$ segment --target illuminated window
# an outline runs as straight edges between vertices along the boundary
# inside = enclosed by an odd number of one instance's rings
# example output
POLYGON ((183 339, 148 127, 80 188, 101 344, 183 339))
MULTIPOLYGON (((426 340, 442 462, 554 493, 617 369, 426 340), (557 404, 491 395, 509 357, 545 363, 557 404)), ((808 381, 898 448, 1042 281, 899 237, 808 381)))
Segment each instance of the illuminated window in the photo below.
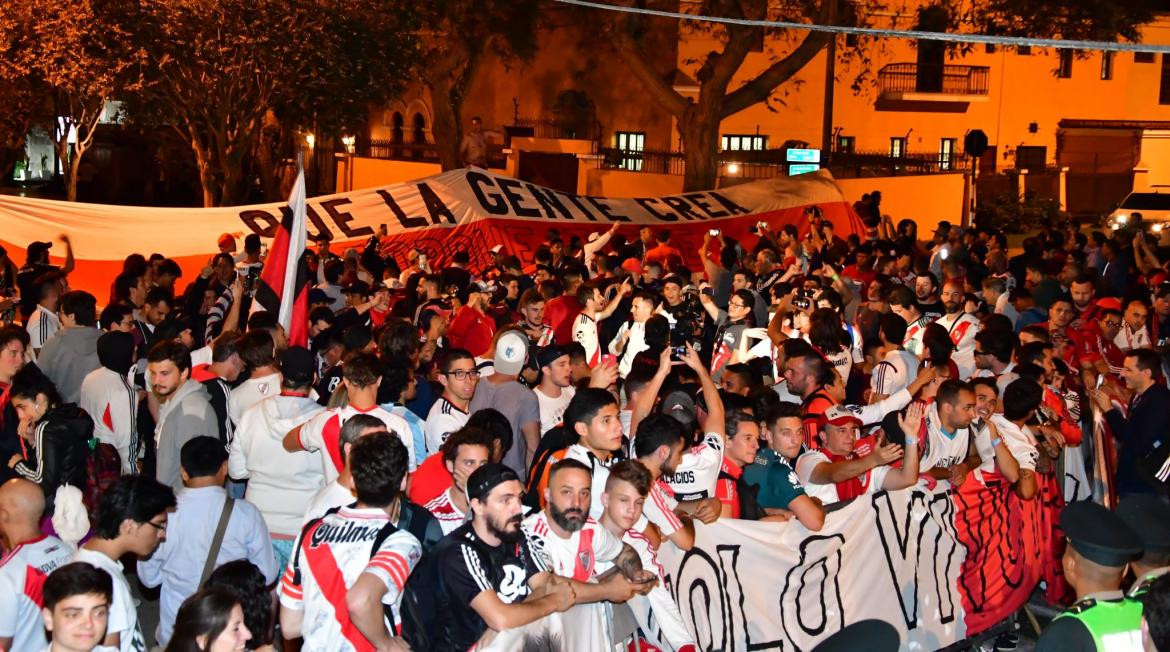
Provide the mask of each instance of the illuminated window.
POLYGON ((939 157, 939 169, 942 171, 948 171, 953 169, 955 151, 957 139, 951 138, 944 138, 940 140, 939 157))
POLYGON ((620 131, 615 134, 617 149, 621 151, 622 155, 620 166, 623 169, 638 171, 642 170, 642 153, 644 149, 645 132, 624 132, 620 131))
POLYGON ((768 137, 759 135, 725 134, 721 138, 721 150, 726 151, 761 151, 767 149, 768 137))
POLYGON ((1101 70, 1100 75, 1101 80, 1111 80, 1113 77, 1113 66, 1114 52, 1102 52, 1101 70))
POLYGON ((842 135, 837 137, 837 151, 848 154, 853 153, 855 148, 855 137, 842 135))
POLYGON ((905 156, 907 141, 905 137, 890 137, 889 157, 894 158, 900 158, 905 156))

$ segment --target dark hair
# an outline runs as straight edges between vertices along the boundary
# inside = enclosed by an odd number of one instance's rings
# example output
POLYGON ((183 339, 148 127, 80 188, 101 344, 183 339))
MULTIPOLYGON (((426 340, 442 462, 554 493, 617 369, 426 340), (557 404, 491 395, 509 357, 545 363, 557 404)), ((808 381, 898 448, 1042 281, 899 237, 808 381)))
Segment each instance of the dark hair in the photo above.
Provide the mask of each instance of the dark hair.
MULTIPOLYGON (((637 460, 623 460, 614 464, 609 468, 609 472, 605 487, 605 491, 609 491, 617 481, 623 481, 632 485, 639 494, 644 497, 648 495, 653 479, 647 468, 637 460)), ((639 427, 639 437, 641 432, 639 427)))
POLYGON ((382 360, 389 363, 407 364, 414 353, 418 351, 420 346, 418 329, 412 324, 404 321, 396 321, 387 324, 379 333, 377 339, 382 360))
POLYGON ((318 306, 309 311, 309 323, 311 324, 317 321, 324 321, 330 326, 334 325, 336 321, 336 317, 332 310, 327 306, 318 306))
POLYGON ((1126 352, 1125 357, 1134 357, 1136 365, 1140 371, 1152 371, 1152 378, 1156 381, 1161 378, 1161 363, 1159 354, 1151 348, 1138 348, 1126 352))
POLYGON ((359 387, 367 387, 375 384, 382 375, 383 365, 373 353, 356 352, 349 355, 344 361, 342 368, 343 379, 349 384, 359 387))
POLYGON ((239 353, 238 346, 240 342, 240 336, 238 332, 234 331, 224 331, 211 342, 212 362, 225 362, 233 356, 239 353))
POLYGON ((155 286, 148 290, 144 300, 144 305, 147 304, 154 306, 164 302, 169 306, 173 307, 174 299, 170 291, 166 288, 155 286))
POLYGON ((252 639, 247 643, 248 649, 255 649, 271 643, 273 626, 273 613, 271 609, 271 599, 267 590, 265 577, 255 564, 245 559, 239 559, 221 565, 214 570, 203 587, 204 589, 219 588, 226 589, 232 593, 242 608, 245 625, 252 635, 252 639))
POLYGON ((576 291, 576 299, 583 309, 587 302, 594 297, 594 291, 599 290, 598 286, 590 282, 580 284, 576 291))
POLYGON ((169 275, 178 278, 182 276, 182 272, 181 268, 176 261, 170 258, 164 258, 158 265, 156 272, 157 275, 169 275))
POLYGON ((1045 328, 1037 324, 1033 324, 1025 327, 1019 331, 1021 335, 1026 333, 1035 338, 1040 342, 1051 345, 1051 333, 1045 328))
POLYGON ((892 312, 880 314, 879 323, 879 331, 885 340, 900 347, 905 339, 905 334, 908 327, 907 322, 900 316, 892 312))
POLYGON ((384 422, 380 419, 372 415, 366 414, 358 414, 345 421, 345 422, 339 430, 339 450, 344 458, 345 454, 345 445, 355 443, 360 437, 362 432, 368 429, 375 428, 381 430, 388 430, 384 422))
POLYGON ((577 436, 575 429, 576 423, 584 423, 588 425, 601 409, 608 405, 616 405, 617 401, 611 393, 605 389, 599 388, 586 388, 578 391, 571 400, 564 413, 563 420, 564 425, 571 434, 571 438, 577 436))
POLYGON ((745 410, 733 409, 727 412, 724 420, 725 432, 728 438, 733 437, 737 434, 738 427, 743 423, 756 423, 756 418, 745 410))
POLYGON ((411 381, 414 377, 414 372, 408 365, 400 364, 387 364, 384 368, 377 399, 380 404, 397 403, 404 391, 408 388, 411 381))
POLYGON ((148 362, 153 362, 172 361, 176 366, 180 372, 191 369, 191 358, 189 350, 182 344, 174 340, 168 340, 159 342, 152 346, 147 356, 148 362))
POLYGON ((905 309, 913 308, 917 311, 917 301, 913 291, 906 287, 900 285, 894 287, 889 293, 887 301, 890 305, 905 309))
POLYGON ((180 454, 180 465, 190 478, 194 478, 214 476, 227 460, 228 455, 223 443, 216 437, 203 435, 192 438, 181 447, 180 454))
POLYGON ((976 344, 1003 364, 1010 363, 1014 350, 1018 345, 1018 338, 1013 332, 1003 332, 995 330, 982 330, 976 334, 976 344))
POLYGON ((832 308, 817 308, 809 315, 809 340, 811 344, 819 349, 827 355, 836 353, 849 346, 848 334, 843 328, 840 314, 832 308))
POLYGON ((120 301, 129 302, 131 290, 138 284, 143 275, 143 272, 124 272, 115 278, 113 290, 115 300, 120 301))
POLYGON ((211 644, 227 627, 232 609, 241 604, 234 592, 224 587, 204 588, 187 598, 180 607, 176 616, 173 634, 166 648, 166 652, 205 652, 211 644), (206 645, 202 647, 196 639, 204 636, 206 645))
POLYGON ((1043 390, 1037 382, 1024 378, 1018 378, 1010 383, 1005 389, 1001 403, 1004 417, 1009 420, 1014 421, 1027 417, 1031 412, 1039 407, 1043 399, 1043 390))
POLYGON ((133 311, 130 307, 117 303, 112 303, 103 309, 100 314, 100 322, 103 329, 109 330, 115 325, 120 324, 123 319, 128 315, 132 315, 133 311))
POLYGON ((833 384, 835 371, 833 366, 821 355, 815 352, 793 357, 802 359, 805 373, 812 376, 817 385, 826 386, 833 384))
POLYGON ((61 404, 61 396, 53 383, 35 364, 29 364, 21 368, 14 376, 11 384, 10 399, 21 398, 34 401, 39 394, 44 394, 50 406, 61 404))
POLYGON ((238 339, 236 345, 240 358, 252 369, 267 366, 274 366, 276 363, 274 349, 275 344, 272 335, 266 330, 250 330, 238 339))
POLYGON ((960 396, 963 391, 973 391, 970 385, 958 379, 948 379, 939 386, 936 397, 936 402, 940 404, 944 403, 953 407, 958 401, 960 396))
POLYGON ((253 312, 247 319, 247 331, 268 330, 272 330, 278 328, 278 317, 276 312, 264 310, 253 312))
POLYGON ((592 472, 589 466, 578 460, 570 458, 566 458, 556 462, 550 466, 547 476, 548 481, 548 485, 551 485, 554 476, 563 470, 579 470, 584 472, 587 476, 592 477, 592 472))
POLYGON ((489 459, 493 451, 493 438, 488 432, 480 428, 471 426, 465 426, 450 434, 440 447, 440 452, 444 461, 453 463, 457 457, 459 446, 483 446, 488 450, 489 459))
POLYGON ((995 396, 999 397, 999 392, 997 383, 995 377, 980 377, 976 378, 972 378, 969 382, 973 392, 978 387, 985 387, 991 390, 995 396))
POLYGON ((493 408, 482 408, 471 414, 465 427, 473 427, 481 429, 487 432, 493 441, 499 441, 501 454, 506 454, 511 448, 514 442, 514 433, 508 419, 500 412, 493 408))
POLYGON ((444 373, 451 371, 454 363, 460 360, 471 360, 474 366, 475 361, 473 355, 465 349, 459 348, 451 348, 446 351, 442 357, 439 367, 440 371, 444 373))
POLYGON ((1030 342, 1021 346, 1017 358, 1017 364, 1024 364, 1030 363, 1039 365, 1040 361, 1044 359, 1046 351, 1053 350, 1053 345, 1042 342, 1030 342))
POLYGON ((73 317, 78 326, 94 326, 96 322, 96 298, 90 293, 79 290, 74 290, 62 295, 60 303, 60 312, 73 317))
POLYGON ((790 402, 781 402, 764 413, 760 420, 766 425, 770 427, 776 423, 779 419, 790 418, 803 419, 803 412, 799 404, 790 402))
POLYGON ((753 367, 749 364, 745 363, 728 364, 723 370, 723 374, 734 374, 742 378, 748 386, 754 388, 762 384, 763 380, 761 374, 753 367))
POLYGON ((656 413, 648 416, 638 424, 637 435, 634 439, 634 457, 641 458, 650 455, 663 446, 672 447, 679 443, 685 443, 688 438, 685 430, 677 419, 665 414, 656 413))
POLYGON ((352 445, 349 457, 349 463, 358 501, 370 507, 385 507, 391 504, 400 491, 402 481, 407 472, 409 453, 398 436, 389 432, 376 432, 360 438, 352 445))
POLYGON ((54 569, 44 581, 42 588, 43 607, 52 611, 56 604, 65 599, 79 595, 100 595, 105 597, 107 603, 112 602, 113 587, 111 574, 86 562, 73 562, 54 569))
POLYGON ((155 517, 176 506, 175 495, 171 487, 163 484, 151 477, 142 475, 126 475, 118 478, 106 491, 102 496, 97 507, 94 528, 95 534, 99 537, 110 540, 117 539, 122 523, 128 519, 138 524, 146 523, 155 517))
POLYGON ((1170 575, 1162 575, 1154 580, 1140 599, 1143 605, 1143 619, 1146 624, 1150 638, 1157 650, 1170 650, 1170 575))

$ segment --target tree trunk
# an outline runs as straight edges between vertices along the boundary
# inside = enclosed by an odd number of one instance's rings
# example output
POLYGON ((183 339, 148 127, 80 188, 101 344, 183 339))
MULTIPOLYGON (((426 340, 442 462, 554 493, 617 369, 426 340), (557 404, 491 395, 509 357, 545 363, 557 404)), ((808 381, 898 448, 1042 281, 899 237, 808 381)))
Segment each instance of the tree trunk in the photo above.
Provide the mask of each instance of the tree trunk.
POLYGON ((717 106, 700 103, 689 107, 680 123, 680 128, 685 160, 684 184, 683 189, 687 192, 713 189, 716 185, 719 170, 717 152, 720 118, 717 106))
POLYGON ((66 189, 66 200, 72 202, 77 202, 77 193, 78 173, 82 156, 84 152, 80 147, 76 147, 74 152, 68 163, 65 167, 66 173, 65 177, 66 189))
POLYGON ((463 164, 460 154, 460 147, 462 140, 462 125, 460 117, 462 90, 454 88, 454 84, 447 75, 438 75, 436 81, 430 85, 433 105, 433 117, 432 132, 441 167, 444 171, 461 168, 463 164))

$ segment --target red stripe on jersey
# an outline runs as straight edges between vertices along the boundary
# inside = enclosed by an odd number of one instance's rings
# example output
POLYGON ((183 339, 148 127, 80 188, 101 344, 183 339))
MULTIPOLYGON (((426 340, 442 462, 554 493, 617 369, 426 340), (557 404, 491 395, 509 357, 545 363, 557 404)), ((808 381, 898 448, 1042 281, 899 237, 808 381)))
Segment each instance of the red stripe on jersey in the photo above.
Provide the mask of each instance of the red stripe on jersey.
MULTIPOLYGON (((341 633, 354 647, 357 652, 375 652, 374 648, 351 620, 346 602, 347 587, 341 570, 338 566, 327 543, 316 546, 308 546, 302 547, 306 564, 311 570, 322 596, 334 610, 334 616, 340 627, 341 633)), ((311 540, 312 534, 322 525, 322 520, 309 531, 305 533, 304 538, 311 540)))
POLYGON ((681 521, 675 513, 668 506, 660 490, 655 490, 655 487, 651 487, 650 496, 673 527, 677 529, 681 529, 682 525, 681 521))
POLYGON ((32 566, 26 566, 25 581, 23 589, 24 594, 28 597, 39 607, 43 607, 43 588, 47 575, 39 569, 32 566))
POLYGON ((322 439, 329 457, 333 464, 336 471, 340 474, 344 469, 344 461, 341 454, 339 436, 340 430, 342 425, 340 415, 334 414, 322 425, 322 439))
POLYGON ((595 531, 591 528, 583 528, 579 533, 578 551, 574 561, 573 579, 582 582, 588 582, 592 577, 595 564, 595 560, 593 550, 593 536, 595 531))
POLYGON ((113 425, 111 411, 111 407, 108 403, 103 412, 102 417, 102 421, 105 426, 112 431, 113 429, 113 425))

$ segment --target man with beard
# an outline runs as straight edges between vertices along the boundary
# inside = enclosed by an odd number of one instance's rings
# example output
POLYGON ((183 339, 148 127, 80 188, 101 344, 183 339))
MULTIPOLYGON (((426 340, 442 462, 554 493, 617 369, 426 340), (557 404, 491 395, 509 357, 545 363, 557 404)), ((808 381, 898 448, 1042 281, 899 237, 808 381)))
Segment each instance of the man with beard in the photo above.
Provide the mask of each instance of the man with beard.
POLYGON ((1049 309, 1049 321, 1040 325, 1048 330, 1053 345, 1057 347, 1058 355, 1069 362, 1075 354, 1075 344, 1077 340, 1077 331, 1071 325, 1075 314, 1072 301, 1067 296, 1062 296, 1055 299, 1049 309))
POLYGON ((965 300, 962 281, 952 279, 945 282, 941 297, 946 314, 935 321, 946 329, 956 348, 951 358, 959 369, 960 379, 967 380, 975 371, 975 338, 980 326, 978 318, 964 311, 965 300))
POLYGON ((839 402, 825 389, 839 376, 832 367, 819 353, 813 352, 809 354, 789 357, 785 362, 783 374, 790 392, 801 399, 801 407, 805 425, 805 446, 810 449, 816 448, 816 436, 823 424, 825 411, 839 402))
POLYGON ((179 452, 185 443, 196 436, 218 433, 219 425, 208 394, 201 384, 189 378, 191 365, 189 351, 181 344, 175 341, 159 342, 152 348, 147 358, 152 389, 160 404, 155 432, 156 446, 156 477, 159 482, 180 491, 183 487, 180 474, 179 452))
POLYGON ((558 576, 572 579, 576 605, 565 616, 565 630, 569 649, 594 650, 612 648, 614 640, 608 606, 599 602, 625 602, 635 595, 647 593, 656 583, 656 576, 642 568, 641 559, 633 548, 616 537, 587 514, 592 502, 591 490, 592 476, 589 466, 573 459, 566 459, 550 467, 544 510, 533 514, 523 521, 522 526, 534 555, 543 558, 545 565, 558 576), (601 576, 597 563, 611 563, 619 571, 601 576))
MULTIPOLYGON (((962 484, 969 470, 979 464, 977 457, 969 462, 970 454, 971 425, 975 415, 975 394, 969 384, 951 378, 940 385, 933 403, 926 409, 921 433, 915 428, 918 437, 927 439, 920 467, 922 472, 936 479, 947 479, 955 489, 962 484)), ((906 430, 907 437, 912 436, 906 430)))
POLYGON ((548 467, 538 487, 538 493, 543 506, 546 500, 551 467, 562 460, 573 459, 586 465, 593 478, 593 499, 589 515, 598 519, 602 511, 600 500, 608 474, 608 467, 621 456, 623 435, 617 400, 607 389, 590 387, 576 392, 564 413, 563 424, 571 438, 575 435, 579 442, 552 454, 548 457, 548 467))
POLYGON ((510 638, 519 644, 527 637, 560 630, 560 618, 547 618, 573 606, 576 597, 573 585, 549 572, 541 558, 533 554, 521 528, 523 485, 514 470, 502 464, 494 463, 479 467, 467 480, 467 491, 473 519, 446 536, 439 547, 438 573, 442 587, 448 598, 445 610, 439 616, 441 626, 436 634, 436 650, 466 650, 476 645, 503 642, 496 639, 510 638))
POLYGON ((1075 328, 1080 328, 1096 320, 1099 316, 1095 293, 1095 276, 1087 272, 1081 272, 1074 279, 1068 288, 1076 316, 1071 325, 1075 328))
POLYGON ((924 272, 915 276, 914 289, 918 310, 930 320, 936 320, 944 314, 944 304, 940 301, 939 292, 939 285, 937 277, 932 272, 924 272))
POLYGON ((438 521, 445 535, 455 530, 465 522, 469 506, 467 495, 467 480, 471 473, 489 462, 493 442, 490 435, 479 428, 465 427, 455 432, 444 442, 440 451, 444 464, 452 479, 452 485, 436 498, 426 504, 426 508, 438 521))

